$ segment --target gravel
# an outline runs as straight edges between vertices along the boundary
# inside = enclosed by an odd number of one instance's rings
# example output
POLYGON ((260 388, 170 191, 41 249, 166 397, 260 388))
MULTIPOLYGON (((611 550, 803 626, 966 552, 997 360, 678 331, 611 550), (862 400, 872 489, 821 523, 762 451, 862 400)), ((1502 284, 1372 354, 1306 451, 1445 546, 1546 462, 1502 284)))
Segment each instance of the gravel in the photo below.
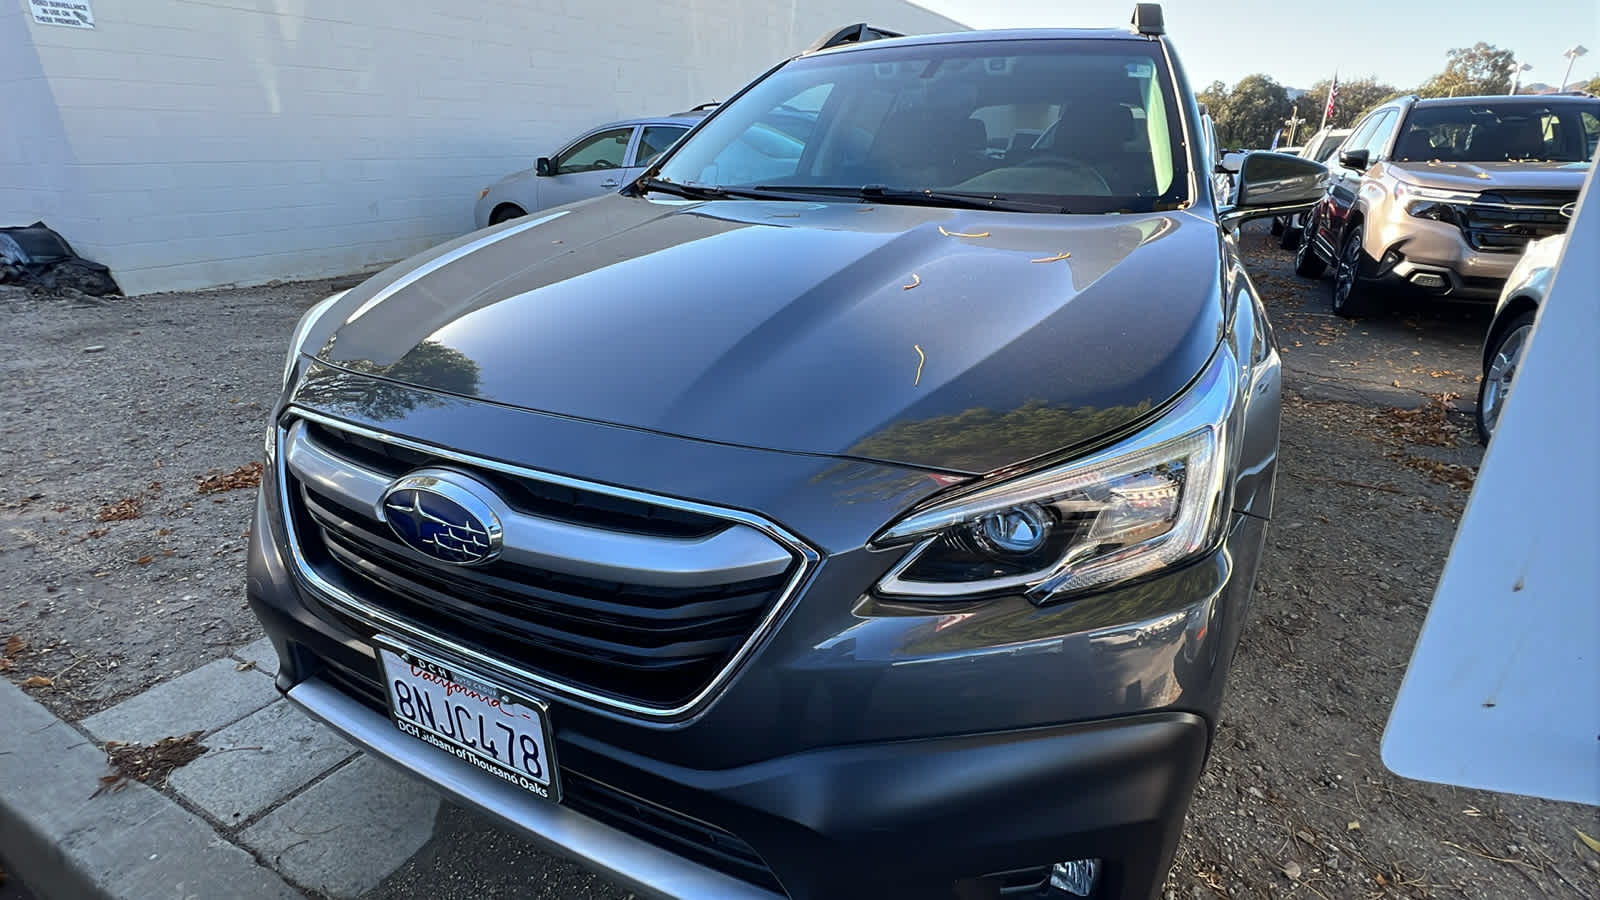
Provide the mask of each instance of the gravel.
MULTIPOLYGON (((1353 323, 1329 315, 1326 285, 1293 277, 1289 257, 1261 232, 1250 228, 1242 238, 1253 277, 1268 300, 1287 368, 1281 474, 1273 529, 1218 733, 1164 897, 1483 898, 1597 896, 1600 856, 1579 843, 1575 829, 1600 835, 1600 810, 1406 781, 1387 773, 1377 756, 1381 732, 1445 558, 1479 454, 1468 431, 1486 310, 1411 303, 1386 316, 1353 323)), ((301 310, 350 282, 322 282, 96 301, 0 294, 5 337, 0 434, 0 637, 23 641, 5 677, 50 680, 30 692, 63 716, 79 720, 153 684, 213 660, 260 633, 243 602, 244 540, 254 501, 248 466, 260 460, 267 405, 277 390, 284 341, 301 310)), ((529 896, 623 898, 624 892, 570 864, 552 859, 468 811, 442 813, 435 839, 373 896, 529 896)))

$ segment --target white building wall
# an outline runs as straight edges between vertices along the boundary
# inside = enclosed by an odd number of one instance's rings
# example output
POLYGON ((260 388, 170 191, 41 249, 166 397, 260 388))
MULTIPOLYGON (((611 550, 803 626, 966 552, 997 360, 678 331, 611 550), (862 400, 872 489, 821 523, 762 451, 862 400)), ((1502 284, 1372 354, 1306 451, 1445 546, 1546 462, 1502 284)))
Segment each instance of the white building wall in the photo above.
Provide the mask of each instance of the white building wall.
POLYGON ((63 233, 80 253, 110 266, 127 293, 342 274, 403 257, 471 229, 473 203, 481 187, 551 151, 576 132, 604 120, 675 111, 727 95, 832 27, 862 20, 907 33, 956 30, 962 26, 901 0, 784 0, 758 4, 729 0, 500 0, 94 0, 95 30, 36 24, 24 0, 0 0, 0 85, 22 97, 21 137, 0 137, 0 225, 44 220, 63 233))

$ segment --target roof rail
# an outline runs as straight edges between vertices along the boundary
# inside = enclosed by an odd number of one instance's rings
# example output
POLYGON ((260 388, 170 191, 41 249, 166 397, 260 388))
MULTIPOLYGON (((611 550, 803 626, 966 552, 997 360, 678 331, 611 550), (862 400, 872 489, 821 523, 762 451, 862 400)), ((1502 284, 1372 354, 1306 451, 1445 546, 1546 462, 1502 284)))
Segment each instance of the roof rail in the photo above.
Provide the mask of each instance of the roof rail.
POLYGON ((858 23, 824 34, 802 52, 810 53, 849 43, 858 43, 887 38, 901 37, 903 34, 874 27, 864 23, 858 23))
POLYGON ((1149 36, 1159 36, 1165 34, 1163 11, 1161 5, 1157 3, 1136 3, 1131 23, 1138 34, 1149 36))

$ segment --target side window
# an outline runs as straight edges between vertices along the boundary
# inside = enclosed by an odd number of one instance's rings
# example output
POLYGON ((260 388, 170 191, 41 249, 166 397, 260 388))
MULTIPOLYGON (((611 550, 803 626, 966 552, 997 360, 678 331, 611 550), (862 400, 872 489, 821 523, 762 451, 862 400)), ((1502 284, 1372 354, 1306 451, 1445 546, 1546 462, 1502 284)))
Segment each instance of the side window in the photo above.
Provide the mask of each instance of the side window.
POLYGON ((569 174, 622 167, 627 149, 633 133, 633 128, 626 127, 598 133, 583 139, 562 154, 557 161, 557 174, 569 174))
POLYGON ((688 130, 686 127, 674 126, 652 125, 643 128, 637 150, 635 166, 646 166, 650 164, 688 130))
POLYGON ((1364 148, 1372 137, 1386 113, 1381 112, 1371 114, 1365 119, 1342 145, 1344 149, 1353 151, 1364 148))
POLYGON ((1597 145, 1600 145, 1600 118, 1588 111, 1582 111, 1580 116, 1584 145, 1584 159, 1593 160, 1596 154, 1597 145))
POLYGON ((1370 159, 1374 161, 1382 158, 1384 150, 1395 129, 1395 125, 1398 118, 1398 111, 1390 110, 1383 113, 1379 119, 1374 130, 1367 140, 1361 145, 1368 150, 1370 159))

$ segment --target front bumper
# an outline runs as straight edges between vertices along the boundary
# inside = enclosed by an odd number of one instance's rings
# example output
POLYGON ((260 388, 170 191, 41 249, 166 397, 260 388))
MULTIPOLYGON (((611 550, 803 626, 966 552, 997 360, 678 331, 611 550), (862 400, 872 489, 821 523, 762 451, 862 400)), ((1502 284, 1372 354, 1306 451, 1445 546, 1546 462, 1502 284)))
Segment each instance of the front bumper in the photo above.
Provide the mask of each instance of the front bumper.
MULTIPOLYGON (((1165 598, 1180 611, 1129 627, 1100 629, 1080 647, 1123 692, 1129 716, 970 733, 960 731, 816 746, 807 727, 818 710, 752 710, 742 689, 771 675, 747 671, 704 716, 677 729, 618 723, 556 701, 552 715, 567 796, 562 806, 549 805, 395 730, 384 713, 370 644, 329 618, 295 578, 275 541, 271 510, 262 502, 252 534, 248 598, 282 658, 278 685, 291 700, 369 750, 557 852, 576 858, 648 897, 790 896, 800 898, 1000 896, 996 873, 1035 870, 1066 859, 1103 858, 1102 897, 1153 897, 1180 837, 1184 815, 1207 752, 1228 659, 1235 644, 1266 523, 1241 514, 1222 551, 1168 578, 1130 588, 1117 602, 1131 604, 1136 594, 1195 591, 1165 598), (791 749, 727 764, 760 748, 786 745, 791 749), (1198 633, 1183 623, 1206 622, 1198 633)), ((891 728, 941 727, 943 721, 966 721, 963 685, 1009 685, 1019 708, 1050 708, 1049 696, 1096 689, 1087 683, 1065 690, 1049 683, 1053 651, 1002 646, 964 656, 960 682, 934 678, 924 685, 936 702, 921 710, 904 710, 891 728)), ((870 659, 830 661, 853 672, 827 672, 827 660, 813 659, 817 682, 843 678, 869 696, 874 689, 861 670, 876 669, 880 679, 898 666, 870 659)), ((888 627, 925 631, 931 616, 880 619, 888 627)), ((828 710, 833 719, 873 707, 867 695, 852 709, 828 710)))
POLYGON ((1520 257, 1519 253, 1475 250, 1467 242, 1458 226, 1402 214, 1404 220, 1381 222, 1377 242, 1367 245, 1377 251, 1377 280, 1390 286, 1422 291, 1433 295, 1472 300, 1496 300, 1520 257))

